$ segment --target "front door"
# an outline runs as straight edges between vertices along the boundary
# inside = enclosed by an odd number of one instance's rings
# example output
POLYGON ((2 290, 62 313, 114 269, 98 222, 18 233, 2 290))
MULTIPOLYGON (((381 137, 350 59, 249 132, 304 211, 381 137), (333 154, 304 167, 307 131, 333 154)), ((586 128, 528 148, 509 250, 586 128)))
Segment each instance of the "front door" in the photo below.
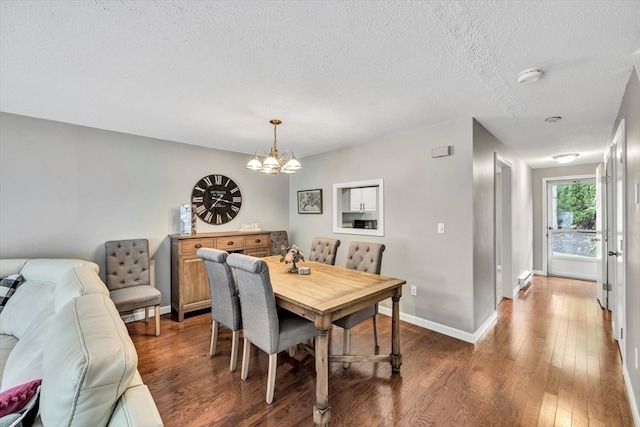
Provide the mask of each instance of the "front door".
POLYGON ((597 274, 596 195, 595 177, 561 181, 549 181, 547 186, 548 208, 547 224, 548 228, 547 270, 549 275, 561 276, 586 280, 596 280, 597 274))

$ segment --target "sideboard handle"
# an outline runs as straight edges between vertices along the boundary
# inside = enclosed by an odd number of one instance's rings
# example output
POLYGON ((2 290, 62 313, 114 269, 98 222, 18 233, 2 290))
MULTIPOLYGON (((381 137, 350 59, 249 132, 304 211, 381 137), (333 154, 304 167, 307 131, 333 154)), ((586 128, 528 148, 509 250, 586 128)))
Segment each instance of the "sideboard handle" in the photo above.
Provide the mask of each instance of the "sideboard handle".
POLYGON ((195 248, 200 248, 203 246, 201 244, 197 244, 196 243, 195 248))
POLYGON ((255 242, 255 243, 259 243, 262 241, 260 239, 256 239, 255 242))
POLYGON ((233 241, 229 241, 228 240, 227 245, 229 245, 229 246, 234 244, 234 242, 233 241))

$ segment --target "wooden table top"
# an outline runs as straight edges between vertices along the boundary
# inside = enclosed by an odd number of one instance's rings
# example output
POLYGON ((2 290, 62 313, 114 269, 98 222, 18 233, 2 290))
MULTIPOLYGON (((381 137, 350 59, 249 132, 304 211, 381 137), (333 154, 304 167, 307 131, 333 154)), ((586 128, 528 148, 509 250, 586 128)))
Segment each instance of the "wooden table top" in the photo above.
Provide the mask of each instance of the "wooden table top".
POLYGON ((273 289, 277 299, 283 300, 300 307, 306 311, 321 315, 333 314, 332 318, 339 318, 346 314, 344 310, 351 311, 364 302, 375 303, 389 296, 407 282, 403 280, 310 261, 298 262, 298 267, 304 266, 310 268, 310 275, 301 275, 287 272, 290 264, 280 263, 280 255, 263 258, 268 264, 273 289))

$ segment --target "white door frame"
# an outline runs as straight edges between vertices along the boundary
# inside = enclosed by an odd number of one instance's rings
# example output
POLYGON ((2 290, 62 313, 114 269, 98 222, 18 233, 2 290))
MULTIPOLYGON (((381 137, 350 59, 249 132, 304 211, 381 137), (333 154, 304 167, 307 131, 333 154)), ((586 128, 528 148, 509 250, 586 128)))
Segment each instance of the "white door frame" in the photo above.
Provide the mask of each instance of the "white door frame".
MULTIPOLYGON (((501 233, 494 233, 494 239, 500 236, 500 259, 494 256, 495 262, 494 269, 499 263, 502 267, 501 274, 501 296, 512 299, 514 295, 514 289, 516 285, 512 272, 512 190, 512 162, 500 153, 495 153, 494 160, 494 174, 497 175, 499 169, 501 169, 501 187, 494 187, 494 200, 496 200, 495 195, 499 190, 501 197, 501 206, 494 205, 494 223, 497 227, 497 218, 500 213, 501 233), (500 212, 496 211, 500 208, 500 212)), ((497 274, 495 274, 495 300, 498 301, 498 287, 497 274)), ((494 248, 498 248, 498 242, 494 241, 494 248)))
POLYGON ((547 190, 549 182, 568 180, 595 179, 595 171, 594 174, 547 177, 542 179, 542 222, 541 220, 542 228, 541 232, 542 252, 542 259, 543 263, 542 268, 542 274, 547 276, 548 272, 547 261, 548 263, 548 209, 548 197, 547 190))
POLYGON ((613 280, 609 279, 612 286, 614 302, 612 306, 612 320, 613 334, 618 343, 623 359, 626 352, 626 312, 626 279, 625 275, 626 261, 626 241, 625 237, 626 223, 625 213, 626 205, 626 149, 625 120, 622 118, 615 135, 611 147, 614 163, 614 170, 612 174, 612 187, 614 195, 611 201, 614 209, 614 225, 611 231, 611 237, 608 241, 608 251, 617 253, 617 256, 611 256, 615 260, 609 265, 613 267, 613 280))
POLYGON ((610 311, 609 292, 603 287, 608 283, 607 276, 607 264, 608 260, 607 251, 607 208, 606 204, 607 184, 607 171, 606 162, 599 164, 596 170, 596 228, 597 250, 596 263, 597 261, 596 276, 596 285, 597 297, 602 308, 610 311))

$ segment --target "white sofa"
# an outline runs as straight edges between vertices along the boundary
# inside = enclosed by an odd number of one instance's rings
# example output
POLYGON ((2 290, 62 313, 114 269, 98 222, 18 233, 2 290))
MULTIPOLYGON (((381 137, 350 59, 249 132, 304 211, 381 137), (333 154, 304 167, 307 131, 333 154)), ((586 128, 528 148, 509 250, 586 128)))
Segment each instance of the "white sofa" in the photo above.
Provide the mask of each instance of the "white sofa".
POLYGON ((137 370, 137 353, 126 328, 109 296, 108 290, 98 275, 98 265, 88 261, 65 259, 0 259, 0 278, 19 273, 25 280, 9 300, 0 314, 0 392, 34 379, 42 379, 40 390, 39 413, 34 426, 110 426, 115 427, 138 426, 162 426, 163 424, 154 401, 137 370))

